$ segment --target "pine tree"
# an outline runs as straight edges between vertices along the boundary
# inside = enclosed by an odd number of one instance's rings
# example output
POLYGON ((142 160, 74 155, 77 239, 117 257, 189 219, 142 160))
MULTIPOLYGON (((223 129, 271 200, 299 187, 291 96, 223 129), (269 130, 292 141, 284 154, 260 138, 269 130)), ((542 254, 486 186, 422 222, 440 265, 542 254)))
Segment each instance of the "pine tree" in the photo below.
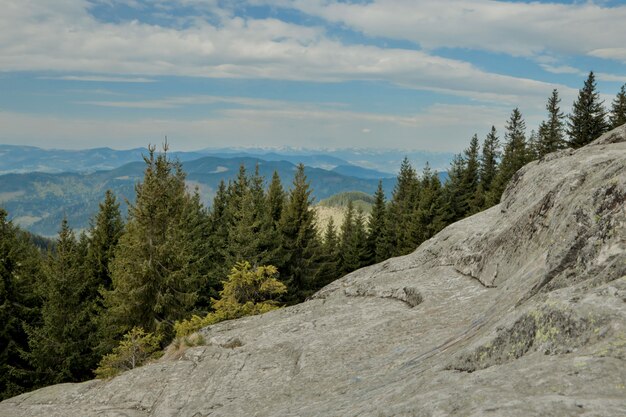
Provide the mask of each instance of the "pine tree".
POLYGON ((355 236, 356 232, 355 223, 355 212, 353 202, 349 200, 341 227, 340 244, 340 271, 341 271, 340 275, 344 275, 358 269, 360 266, 359 252, 356 246, 356 241, 355 236))
POLYGON ((90 236, 89 241, 87 257, 87 266, 89 274, 95 288, 101 287, 105 290, 111 290, 111 276, 109 265, 114 256, 114 251, 116 247, 123 230, 124 226, 119 207, 115 197, 111 190, 106 190, 104 201, 100 203, 98 213, 93 220, 89 233, 90 236))
POLYGON ((419 184, 416 173, 406 156, 401 165, 396 185, 393 192, 391 201, 387 215, 388 222, 387 235, 388 243, 392 249, 392 256, 404 255, 413 251, 417 246, 420 232, 417 228, 414 219, 419 193, 419 184))
POLYGON ((482 148, 482 154, 480 162, 480 184, 485 195, 489 194, 498 171, 498 161, 500 157, 500 150, 499 137, 498 139, 496 128, 492 126, 491 130, 485 139, 482 148))
POLYGON ((93 291, 90 280, 85 279, 84 258, 86 251, 86 238, 82 238, 80 244, 76 239, 65 218, 61 225, 54 255, 50 254, 44 269, 45 278, 41 281, 38 291, 43 302, 42 309, 42 322, 40 326, 28 328, 30 353, 28 357, 37 374, 38 384, 43 385, 84 380, 92 376, 91 370, 95 368, 98 357, 94 350, 97 343, 95 323, 93 319, 95 312, 95 302, 92 295, 93 291))
POLYGON ((512 112, 509 120, 506 125, 505 138, 506 142, 503 155, 502 160, 499 166, 499 171, 497 176, 490 191, 489 202, 496 205, 500 200, 502 194, 509 181, 518 170, 528 162, 528 153, 525 135, 526 126, 521 113, 517 107, 512 112))
POLYGON ((269 214, 275 229, 277 228, 281 218, 285 200, 285 195, 278 172, 274 171, 268 190, 267 203, 269 214))
POLYGON ((606 113, 596 87, 595 76, 593 72, 590 72, 588 77, 579 93, 577 100, 573 104, 572 112, 569 116, 568 127, 567 132, 570 137, 569 145, 574 148, 579 148, 593 141, 602 134, 607 131, 608 127, 606 120, 606 113))
POLYGON ((448 170, 448 178, 443 186, 437 206, 434 229, 438 231, 450 224, 455 222, 463 218, 465 214, 464 206, 461 203, 462 189, 466 168, 466 162, 461 154, 456 154, 453 159, 448 170))
POLYGON ((428 162, 427 162, 423 170, 421 181, 420 196, 418 206, 417 221, 422 232, 419 244, 428 239, 438 232, 436 223, 437 209, 437 205, 440 200, 441 190, 441 184, 437 173, 432 171, 428 162))
POLYGON ((155 155, 155 146, 149 147, 149 155, 144 158, 146 165, 143 182, 136 186, 136 203, 129 208, 129 216, 125 232, 121 237, 111 266, 113 289, 105 294, 105 304, 108 308, 107 317, 114 329, 113 334, 115 339, 135 327, 141 327, 147 331, 165 335, 164 342, 172 335, 172 325, 175 320, 185 317, 193 310, 198 294, 198 290, 206 280, 204 269, 207 255, 199 241, 203 233, 199 230, 206 226, 206 215, 202 212, 199 197, 187 194, 185 186, 185 175, 179 162, 170 160, 167 155, 167 144, 162 154, 155 155))
POLYGON ((302 301, 312 292, 311 288, 319 266, 318 261, 319 242, 317 233, 314 213, 311 207, 312 203, 310 185, 306 178, 304 164, 298 164, 292 187, 289 193, 288 199, 284 208, 279 227, 281 238, 281 260, 278 268, 281 279, 288 287, 287 301, 293 303, 302 301))
POLYGON ((548 119, 540 124, 538 131, 538 141, 536 151, 538 158, 550 153, 566 147, 566 143, 564 135, 564 115, 560 110, 559 104, 561 100, 558 95, 558 91, 554 89, 546 105, 546 109, 548 112, 548 119))
POLYGON ((528 137, 527 146, 527 160, 528 162, 536 160, 540 157, 540 149, 539 136, 536 131, 532 129, 528 137))
POLYGON ((464 151, 465 159, 463 174, 460 189, 459 204, 460 208, 459 216, 464 217, 470 214, 477 213, 481 208, 477 199, 477 195, 480 177, 479 176, 480 167, 479 154, 480 149, 479 144, 478 137, 475 133, 471 140, 468 148, 464 151))
POLYGON ((321 248, 320 265, 316 279, 316 289, 319 289, 340 277, 340 264, 339 241, 332 217, 331 216, 326 228, 321 248))
POLYGON ((610 117, 610 128, 613 129, 618 127, 626 123, 626 84, 623 84, 619 92, 616 97, 612 103, 612 107, 610 117))
POLYGON ((212 297, 216 297, 220 288, 220 282, 228 273, 224 256, 228 242, 229 225, 227 221, 227 214, 228 192, 225 182, 222 179, 217 189, 209 214, 208 212, 206 245, 210 248, 206 255, 207 275, 202 287, 199 292, 195 307, 204 313, 209 310, 211 305, 210 301, 212 297))
POLYGON ((31 388, 36 384, 33 378, 33 370, 26 359, 28 348, 28 339, 24 326, 34 326, 38 320, 40 312, 39 298, 36 292, 37 282, 41 280, 41 264, 40 255, 36 248, 30 242, 28 236, 7 220, 8 213, 0 207, 0 324, 0 391, 0 401, 19 394, 31 388))
POLYGON ((374 196, 375 198, 368 224, 368 232, 367 245, 370 258, 366 264, 378 263, 390 257, 390 249, 386 244, 386 210, 387 212, 384 190, 383 191, 382 181, 379 181, 377 190, 374 196))

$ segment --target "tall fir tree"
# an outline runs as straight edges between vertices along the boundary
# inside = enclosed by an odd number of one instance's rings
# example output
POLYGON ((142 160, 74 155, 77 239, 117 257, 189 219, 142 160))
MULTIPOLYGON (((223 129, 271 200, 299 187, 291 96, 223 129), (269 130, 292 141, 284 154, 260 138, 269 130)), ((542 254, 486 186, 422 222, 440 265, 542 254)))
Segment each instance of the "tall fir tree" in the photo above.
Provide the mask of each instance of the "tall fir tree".
POLYGON ((94 291, 90 280, 86 279, 84 267, 86 248, 85 236, 78 243, 65 218, 61 224, 54 254, 49 254, 44 270, 44 278, 37 289, 42 300, 42 321, 40 326, 28 328, 30 350, 28 357, 36 372, 38 384, 43 385, 82 380, 90 378, 99 358, 94 349, 98 342, 94 318, 95 310, 95 301, 92 295, 94 291))
POLYGON ((289 290, 285 300, 290 303, 302 302, 311 293, 314 286, 314 281, 319 265, 318 257, 320 243, 316 228, 315 216, 312 207, 312 201, 310 185, 305 174, 304 164, 298 164, 293 182, 281 219, 279 228, 281 237, 281 258, 278 267, 281 280, 285 282, 289 290))
POLYGON ((29 240, 28 235, 22 232, 8 220, 8 213, 0 207, 0 324, 0 392, 0 401, 19 394, 32 388, 35 384, 33 369, 27 360, 28 344, 28 339, 25 326, 33 326, 38 323, 40 316, 40 300, 36 290, 37 283, 42 279, 41 261, 39 252, 29 240))
POLYGON ((546 105, 546 109, 548 113, 548 120, 542 121, 538 129, 538 140, 536 150, 537 157, 540 158, 549 153, 565 148, 567 144, 565 140, 564 126, 564 115, 561 111, 559 106, 561 101, 558 94, 558 90, 554 89, 546 105))
POLYGON ((417 246, 420 232, 416 227, 414 219, 419 193, 419 183, 416 172, 406 156, 402 162, 387 214, 388 223, 387 232, 388 245, 392 248, 392 256, 404 255, 413 251, 417 246))
POLYGON ((477 134, 474 134, 470 141, 469 147, 464 152, 465 166, 461 183, 459 201, 460 216, 464 217, 470 214, 476 213, 481 210, 482 200, 482 190, 479 196, 480 164, 479 156, 480 148, 477 134))
POLYGON ((89 241, 87 257, 87 271, 96 288, 101 287, 105 290, 110 290, 112 281, 109 265, 114 256, 114 252, 123 231, 124 225, 119 208, 119 204, 116 200, 115 196, 111 190, 107 190, 104 199, 99 205, 99 211, 93 220, 89 232, 89 241))
POLYGON ((441 191, 437 205, 436 215, 434 221, 434 229, 438 231, 450 224, 463 218, 465 214, 464 206, 461 203, 462 189, 466 168, 466 162, 461 154, 456 154, 453 159, 448 170, 448 177, 441 191))
POLYGON ((570 146, 576 149, 581 147, 593 141, 608 129, 608 124, 606 120, 606 112, 597 90, 594 72, 590 72, 588 77, 585 82, 583 87, 579 92, 577 99, 573 104, 572 112, 569 116, 567 132, 570 138, 569 142, 570 146))
POLYGON ((495 126, 492 126, 491 130, 483 141, 479 175, 480 179, 480 183, 483 193, 488 196, 498 172, 498 164, 501 154, 499 140, 495 126))
POLYGON ((323 241, 321 246, 320 267, 317 273, 316 282, 316 289, 323 287, 341 276, 340 267, 340 263, 339 240, 332 217, 328 221, 324 234, 323 241))
POLYGON ((427 162, 423 170, 421 178, 420 196, 418 206, 417 221, 422 232, 419 242, 420 244, 431 237, 439 231, 436 220, 437 214, 437 206, 441 197, 441 183, 437 172, 432 171, 428 162, 427 162))
POLYGON ((113 289, 105 293, 105 304, 108 309, 107 314, 113 338, 119 337, 134 327, 140 327, 149 332, 157 331, 166 343, 171 336, 174 321, 186 317, 194 308, 199 290, 207 279, 205 269, 207 256, 201 243, 202 229, 207 223, 198 197, 186 192, 185 177, 181 164, 168 158, 166 144, 162 153, 155 155, 155 146, 150 146, 148 156, 144 157, 146 165, 143 182, 136 186, 136 203, 130 206, 128 220, 125 231, 121 237, 111 266, 113 289))
POLYGON ((522 115, 517 107, 512 112, 510 117, 506 125, 505 139, 506 141, 502 158, 496 178, 492 186, 488 199, 491 204, 497 204, 500 200, 501 196, 509 181, 518 170, 528 162, 528 153, 525 133, 526 125, 522 115))
POLYGON ((340 241, 340 275, 342 276, 359 268, 360 264, 358 249, 355 244, 356 240, 354 236, 356 232, 355 227, 355 212, 352 200, 349 200, 347 206, 341 226, 340 241))
POLYGON ((626 123, 626 84, 624 84, 613 101, 610 116, 610 128, 613 129, 618 127, 626 123))
POLYGON ((285 202, 285 194, 278 171, 274 171, 268 190, 267 203, 269 215, 273 223, 274 228, 277 229, 281 218, 283 209, 285 202))
POLYGON ((374 263, 381 262, 390 257, 391 249, 386 238, 386 230, 387 226, 386 219, 386 211, 387 211, 385 195, 383 188, 382 181, 379 181, 377 190, 374 196, 374 202, 371 214, 368 221, 368 231, 367 244, 370 257, 367 263, 374 263))

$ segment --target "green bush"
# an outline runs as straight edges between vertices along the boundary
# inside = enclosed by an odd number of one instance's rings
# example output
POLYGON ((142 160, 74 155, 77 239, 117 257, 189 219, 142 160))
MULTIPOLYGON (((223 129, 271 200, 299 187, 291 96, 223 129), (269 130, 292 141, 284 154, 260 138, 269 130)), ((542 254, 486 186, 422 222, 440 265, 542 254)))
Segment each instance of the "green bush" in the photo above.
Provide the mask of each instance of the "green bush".
POLYGON ((178 338, 184 337, 206 326, 223 321, 251 315, 261 314, 278 308, 278 303, 272 299, 287 292, 286 286, 277 279, 278 271, 274 266, 260 266, 253 269, 248 262, 239 262, 232 269, 227 281, 223 281, 223 289, 220 293, 220 300, 211 299, 211 304, 215 311, 208 314, 204 317, 194 315, 189 319, 175 322, 174 329, 178 338))
POLYGON ((159 350, 160 346, 161 336, 154 335, 153 333, 146 333, 141 327, 134 327, 132 330, 125 334, 117 347, 113 349, 112 353, 104 356, 101 360, 95 373, 98 378, 108 378, 113 377, 122 372, 128 370, 133 369, 143 364, 147 361, 155 358, 160 354, 159 350))

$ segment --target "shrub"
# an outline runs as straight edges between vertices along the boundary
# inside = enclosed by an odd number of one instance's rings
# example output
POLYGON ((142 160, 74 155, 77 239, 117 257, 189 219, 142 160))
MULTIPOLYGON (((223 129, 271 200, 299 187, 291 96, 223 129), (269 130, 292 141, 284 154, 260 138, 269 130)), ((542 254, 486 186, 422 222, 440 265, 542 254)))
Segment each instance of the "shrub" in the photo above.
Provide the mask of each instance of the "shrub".
POLYGON ((278 308, 278 303, 272 299, 287 292, 286 286, 277 279, 278 271, 274 266, 260 266, 253 269, 248 262, 239 262, 232 269, 227 280, 223 282, 223 289, 220 293, 220 300, 211 299, 211 304, 215 311, 208 314, 204 317, 194 315, 189 319, 176 322, 174 326, 177 338, 184 337, 206 326, 223 321, 251 315, 261 314, 278 308))
POLYGON ((109 378, 115 376, 121 372, 128 370, 133 369, 158 356, 159 352, 161 337, 150 333, 146 333, 141 327, 134 327, 132 330, 125 334, 117 347, 113 349, 112 353, 105 355, 101 360, 95 373, 98 378, 109 378))

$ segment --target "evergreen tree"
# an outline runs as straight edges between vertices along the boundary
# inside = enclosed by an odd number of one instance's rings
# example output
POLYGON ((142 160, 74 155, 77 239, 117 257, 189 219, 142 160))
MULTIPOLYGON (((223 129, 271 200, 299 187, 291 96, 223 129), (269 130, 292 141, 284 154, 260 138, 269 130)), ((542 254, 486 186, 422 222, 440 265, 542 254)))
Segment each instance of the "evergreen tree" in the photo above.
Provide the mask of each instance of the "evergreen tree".
POLYGON ((475 134, 471 139, 469 147, 464 151, 465 157, 465 161, 463 173, 463 177, 461 181, 459 201, 459 216, 464 217, 470 214, 478 213, 481 207, 478 195, 480 163, 479 158, 479 145, 478 136, 475 134))
POLYGON ((340 277, 340 264, 339 241, 332 217, 331 217, 324 232, 324 236, 321 248, 320 265, 316 280, 316 287, 321 288, 340 277))
POLYGON ((82 238, 80 244, 76 239, 65 218, 61 225, 54 255, 50 254, 44 269, 44 278, 37 289, 43 302, 41 326, 28 327, 30 353, 28 357, 37 374, 38 384, 45 385, 63 382, 86 380, 92 376, 91 370, 95 368, 98 358, 94 350, 97 343, 96 327, 94 321, 95 303, 91 281, 85 278, 84 266, 86 249, 86 237, 82 238))
POLYGON ((319 240, 317 233, 314 213, 311 206, 312 202, 310 185, 306 177, 303 164, 298 164, 292 187, 289 193, 288 199, 284 208, 279 227, 281 238, 281 260, 278 268, 282 281, 286 283, 289 290, 286 298, 288 302, 293 303, 303 301, 311 292, 312 282, 316 275, 318 267, 319 240))
POLYGON ((490 191, 494 180, 495 180, 498 170, 498 161, 500 157, 500 150, 499 137, 498 139, 496 128, 492 126, 491 130, 483 142, 481 159, 480 162, 480 183, 483 192, 487 195, 490 191))
POLYGON ((566 147, 566 143, 564 135, 564 115, 560 110, 559 104, 561 100, 558 95, 558 91, 554 89, 550 97, 546 106, 548 113, 548 119, 540 124, 538 131, 538 141, 536 149, 536 157, 540 158, 547 154, 566 147))
POLYGON ((268 190, 267 203, 269 214, 273 223, 274 229, 277 229, 281 218, 285 200, 285 194, 278 172, 274 171, 268 190))
POLYGON ((518 170, 528 162, 528 152, 526 143, 525 132, 526 125, 521 113, 517 107, 512 112, 509 120, 506 125, 505 139, 506 141, 502 160, 499 166, 499 171, 488 196, 488 200, 490 204, 497 204, 505 188, 509 181, 518 170))
POLYGON ((463 182, 465 178, 466 162, 461 154, 456 154, 453 159, 448 170, 448 178, 443 187, 437 204, 437 208, 434 223, 434 229, 438 231, 450 224, 455 222, 463 218, 466 212, 461 202, 463 182))
POLYGON ((387 234, 388 243, 392 249, 392 256, 404 255, 413 251, 417 247, 420 232, 416 227, 414 219, 414 213, 416 209, 419 192, 419 184, 416 173, 406 156, 401 165, 396 185, 393 192, 389 209, 387 212, 388 223, 387 234))
POLYGON ((355 212, 353 202, 349 200, 341 227, 340 244, 340 271, 341 271, 340 275, 342 276, 359 268, 360 264, 359 252, 356 243, 355 212))
POLYGON ((203 236, 202 228, 206 227, 206 219, 197 196, 189 195, 185 187, 185 175, 179 162, 170 160, 167 155, 167 144, 163 153, 155 156, 155 147, 149 147, 149 155, 144 158, 146 165, 143 182, 136 186, 136 203, 129 208, 129 216, 125 232, 121 237, 111 266, 113 289, 105 293, 105 304, 108 308, 107 317, 113 327, 112 338, 117 338, 135 327, 141 327, 147 331, 165 335, 164 342, 171 336, 173 322, 188 315, 194 307, 198 294, 198 290, 205 282, 205 270, 207 255, 199 239, 203 236))
POLYGON ((539 135, 535 132, 536 131, 532 129, 528 137, 527 146, 527 160, 528 162, 536 160, 540 157, 540 150, 539 135))
POLYGON ((207 276, 198 295, 196 303, 196 308, 205 313, 211 306, 211 298, 216 297, 220 288, 220 283, 224 276, 228 275, 228 269, 226 265, 225 256, 228 240, 229 226, 227 218, 228 191, 224 181, 222 179, 217 189, 210 212, 208 215, 206 244, 210 249, 206 254, 207 276))
POLYGON ((612 103, 612 107, 610 117, 610 128, 613 129, 618 127, 626 123, 626 84, 623 84, 619 92, 616 97, 612 103))
POLYGON ((39 320, 40 306, 36 291, 37 282, 41 280, 41 265, 40 254, 29 240, 28 235, 22 232, 7 220, 7 212, 0 207, 0 324, 0 391, 0 401, 19 394, 33 387, 35 383, 32 370, 26 358, 28 349, 28 339, 24 326, 33 326, 39 320))
POLYGON ((95 288, 101 287, 105 290, 111 290, 111 277, 109 265, 114 256, 114 251, 116 247, 123 230, 124 224, 119 210, 119 206, 113 193, 109 190, 106 190, 104 201, 99 204, 99 211, 93 220, 90 228, 89 235, 90 234, 87 257, 87 266, 89 274, 95 288))
POLYGON ((418 205, 417 222, 422 232, 419 242, 420 244, 434 235, 438 231, 436 222, 437 210, 437 205, 441 197, 441 184, 437 173, 432 171, 429 164, 427 162, 422 173, 421 185, 420 189, 421 191, 418 205))
POLYGON ((269 264, 270 257, 268 253, 267 234, 269 227, 269 219, 265 217, 266 212, 263 179, 258 173, 258 168, 254 177, 248 178, 243 164, 241 164, 237 180, 232 184, 227 205, 228 220, 228 236, 224 254, 225 266, 229 269, 239 262, 248 261, 254 266, 269 264))
POLYGON ((608 127, 606 120, 606 113, 596 87, 595 76, 591 71, 583 87, 579 92, 577 100, 573 104, 572 112, 569 116, 568 127, 567 132, 570 137, 569 145, 574 148, 579 148, 593 141, 602 134, 607 131, 608 127))
POLYGON ((386 204, 382 181, 379 181, 377 190, 374 196, 375 198, 368 224, 367 246, 370 257, 366 264, 378 263, 390 257, 390 249, 386 244, 387 242, 385 238, 387 225, 386 220, 386 204))

